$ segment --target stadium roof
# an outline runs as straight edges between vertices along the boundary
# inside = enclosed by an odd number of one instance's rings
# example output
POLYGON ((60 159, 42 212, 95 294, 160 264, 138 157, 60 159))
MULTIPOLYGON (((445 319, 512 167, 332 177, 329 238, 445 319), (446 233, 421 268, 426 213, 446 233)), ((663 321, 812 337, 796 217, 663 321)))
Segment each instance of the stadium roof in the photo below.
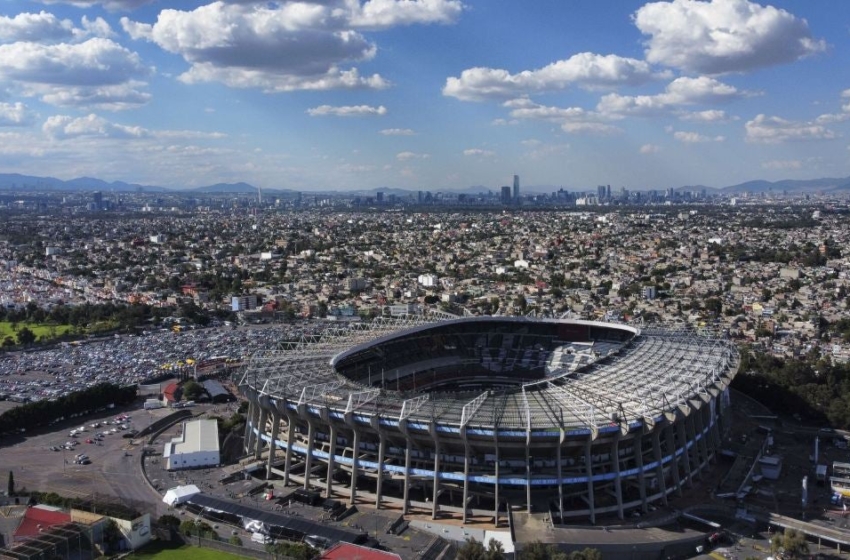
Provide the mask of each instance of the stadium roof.
POLYGON ((485 391, 479 394, 396 392, 357 383, 339 374, 330 363, 368 343, 442 324, 423 318, 405 317, 395 319, 381 318, 369 324, 351 325, 253 356, 247 364, 243 381, 262 394, 310 406, 326 406, 344 413, 355 412, 365 416, 380 415, 385 421, 435 422, 448 430, 494 426, 501 430, 530 431, 562 427, 569 432, 627 431, 643 423, 651 426, 666 415, 687 414, 691 408, 697 408, 726 386, 737 369, 739 356, 733 345, 719 338, 684 328, 637 328, 611 323, 564 320, 534 320, 522 317, 499 317, 449 320, 441 323, 480 321, 484 330, 493 322, 520 323, 531 321, 562 323, 628 330, 635 334, 628 342, 619 344, 603 343, 601 352, 591 348, 578 368, 552 372, 548 376, 505 391, 485 391))

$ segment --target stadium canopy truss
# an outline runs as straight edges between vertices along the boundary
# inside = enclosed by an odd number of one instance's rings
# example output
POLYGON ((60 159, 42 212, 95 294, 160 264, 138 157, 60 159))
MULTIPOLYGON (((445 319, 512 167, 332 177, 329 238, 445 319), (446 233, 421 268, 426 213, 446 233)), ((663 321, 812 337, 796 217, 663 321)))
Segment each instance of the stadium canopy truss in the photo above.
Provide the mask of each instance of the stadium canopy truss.
POLYGON ((385 500, 399 500, 406 514, 411 506, 429 508, 435 519, 439 512, 492 514, 497 518, 507 505, 550 511, 562 520, 584 517, 595 523, 598 514, 623 516, 667 501, 712 466, 719 450, 729 400, 727 387, 737 372, 739 360, 737 349, 719 336, 682 327, 640 327, 593 321, 515 317, 459 317, 429 315, 379 319, 367 324, 351 324, 256 354, 245 364, 240 386, 250 403, 245 440, 247 451, 260 460, 266 452, 267 473, 281 475, 285 482, 323 489, 329 497, 345 493, 353 505, 359 490, 372 496, 378 508, 385 500))

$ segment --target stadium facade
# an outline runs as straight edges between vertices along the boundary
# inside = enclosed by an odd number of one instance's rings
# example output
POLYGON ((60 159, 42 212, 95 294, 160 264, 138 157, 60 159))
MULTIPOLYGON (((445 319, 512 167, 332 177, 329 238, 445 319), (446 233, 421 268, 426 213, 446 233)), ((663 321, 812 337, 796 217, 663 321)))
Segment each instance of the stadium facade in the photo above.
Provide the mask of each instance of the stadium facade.
POLYGON ((639 327, 592 321, 514 317, 445 318, 438 321, 412 318, 382 320, 333 330, 254 356, 245 366, 240 388, 250 401, 245 440, 247 451, 259 460, 265 452, 268 471, 283 477, 285 484, 296 483, 356 502, 358 492, 369 495, 379 507, 388 500, 399 500, 405 513, 413 506, 461 514, 465 522, 469 513, 500 515, 507 506, 549 511, 563 521, 585 517, 595 524, 598 515, 623 517, 635 511, 645 511, 681 493, 715 463, 727 424, 728 388, 740 362, 735 347, 721 338, 685 329, 639 327))

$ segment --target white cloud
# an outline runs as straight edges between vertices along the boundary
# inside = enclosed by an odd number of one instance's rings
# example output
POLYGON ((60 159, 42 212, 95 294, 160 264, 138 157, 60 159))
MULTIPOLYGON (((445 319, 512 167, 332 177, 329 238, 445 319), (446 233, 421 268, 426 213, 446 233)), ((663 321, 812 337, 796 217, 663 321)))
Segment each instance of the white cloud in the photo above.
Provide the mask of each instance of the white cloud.
POLYGON ((361 6, 359 0, 351 0, 346 3, 350 12, 347 16, 352 26, 361 28, 380 29, 404 25, 419 24, 447 24, 454 23, 460 15, 464 6, 459 0, 368 0, 361 6))
POLYGON ((41 128, 47 136, 53 139, 62 140, 80 137, 93 137, 115 139, 141 138, 150 135, 147 131, 140 127, 131 127, 112 123, 94 114, 90 114, 85 117, 75 118, 63 115, 50 116, 41 128))
MULTIPOLYGON (((829 124, 838 123, 850 120, 850 112, 841 112, 843 113, 829 114, 823 114, 819 116, 815 119, 815 123, 820 124, 829 124)), ((845 111, 850 111, 850 106, 844 108, 845 111)))
POLYGON ((152 70, 143 64, 139 55, 106 38, 93 38, 80 43, 64 43, 47 45, 29 42, 22 42, 0 45, 0 81, 6 81, 17 87, 24 96, 41 96, 44 102, 65 106, 118 109, 145 104, 151 96, 139 90, 146 85, 136 78, 149 75, 152 70))
POLYGON ((774 160, 770 161, 762 162, 761 166, 763 169, 776 170, 798 170, 802 168, 802 162, 798 160, 774 160))
POLYGON ((547 144, 537 143, 528 152, 524 154, 524 158, 536 161, 544 160, 551 157, 560 157, 570 149, 570 144, 547 144))
POLYGON ((826 140, 835 139, 838 135, 833 131, 818 123, 789 121, 778 117, 769 117, 763 114, 759 114, 752 120, 747 122, 745 126, 747 142, 774 144, 795 141, 826 140))
POLYGON ((496 126, 501 126, 516 125, 520 121, 514 120, 516 119, 511 120, 507 120, 502 118, 498 118, 491 121, 491 125, 496 126))
POLYGON ((24 104, 20 102, 14 103, 0 103, 0 126, 25 126, 31 123, 33 119, 32 113, 28 110, 24 104))
POLYGON ((659 146, 652 144, 645 144, 640 147, 639 152, 642 154, 652 154, 660 152, 661 148, 659 146))
POLYGON ((614 93, 608 94, 602 97, 597 106, 597 111, 609 116, 646 116, 664 113, 678 107, 696 104, 713 104, 726 102, 743 97, 749 94, 712 78, 702 76, 697 78, 681 77, 668 84, 663 93, 655 95, 625 96, 614 93))
POLYGON ((93 113, 83 117, 76 118, 65 115, 55 115, 47 118, 41 129, 52 140, 65 140, 85 137, 89 138, 131 140, 149 139, 166 140, 182 139, 187 140, 217 140, 227 138, 225 134, 218 132, 207 132, 188 130, 152 130, 137 126, 129 126, 115 123, 93 113))
POLYGON ((382 116, 387 114, 387 109, 383 106, 376 107, 367 105, 351 106, 338 106, 323 105, 306 110, 310 116, 337 116, 344 117, 367 116, 382 116))
POLYGON ((408 151, 397 153, 395 158, 399 161, 408 161, 418 159, 429 159, 431 154, 421 153, 416 153, 408 151))
POLYGON ((604 116, 597 113, 589 112, 577 107, 562 108, 537 104, 525 98, 519 98, 504 103, 503 106, 511 109, 510 116, 515 119, 526 119, 550 121, 558 124, 564 132, 573 133, 609 134, 619 132, 618 128, 604 122, 604 116))
POLYGON ((136 76, 150 74, 150 69, 143 64, 139 55, 106 38, 94 38, 78 44, 43 45, 25 42, 0 45, 0 78, 8 80, 34 83, 79 86, 114 84, 126 82, 136 76))
POLYGON ((384 129, 379 131, 380 134, 387 136, 410 136, 415 135, 415 131, 411 129, 405 128, 392 128, 388 129, 384 129))
POLYGON ((678 141, 684 143, 696 143, 717 142, 721 142, 725 141, 725 137, 721 136, 717 136, 711 137, 694 132, 682 131, 677 131, 673 133, 673 137, 678 141))
POLYGON ((155 2, 157 0, 41 0, 46 4, 67 4, 82 8, 88 8, 101 5, 106 9, 110 11, 123 11, 132 10, 141 6, 155 2))
POLYGON ((65 107, 84 108, 115 111, 135 108, 148 103, 152 97, 151 94, 142 90, 147 84, 143 82, 132 80, 122 84, 91 87, 69 87, 52 91, 42 96, 43 101, 56 106, 65 107))
POLYGON ((492 157, 496 155, 494 151, 477 148, 472 148, 463 150, 463 155, 470 157, 474 156, 478 157, 487 158, 492 157))
POLYGON ((568 59, 558 61, 536 70, 528 70, 513 74, 503 69, 477 67, 464 70, 459 77, 448 77, 442 94, 467 101, 479 101, 487 99, 503 99, 543 92, 561 90, 571 85, 577 85, 588 88, 612 87, 622 85, 638 85, 659 77, 653 73, 650 65, 643 61, 612 55, 601 55, 585 52, 574 55, 568 59))
POLYGON ((669 66, 688 71, 709 74, 747 71, 762 67, 791 62, 825 49, 825 42, 812 38, 807 21, 772 6, 764 6, 745 0, 674 0, 670 2, 655 2, 644 5, 633 16, 635 25, 644 34, 650 36, 646 44, 646 59, 649 63, 669 66))
POLYGON ((689 112, 685 112, 678 114, 678 118, 684 121, 706 123, 716 123, 727 122, 730 120, 737 120, 737 117, 729 117, 724 110, 703 110, 705 111, 689 112))
POLYGON ((94 20, 90 20, 85 16, 83 16, 81 22, 84 32, 84 36, 105 37, 113 37, 116 35, 109 24, 105 20, 100 17, 96 17, 94 20))
POLYGON ((0 41, 5 42, 31 41, 40 42, 51 42, 69 40, 75 38, 75 28, 72 22, 67 19, 61 20, 51 13, 42 11, 38 13, 20 13, 13 17, 5 16, 0 16, 0 41))
POLYGON ((122 18, 121 26, 133 38, 151 41, 167 51, 182 56, 191 67, 178 78, 185 83, 220 82, 235 88, 258 88, 268 92, 365 88, 378 90, 390 85, 381 75, 362 76, 353 64, 374 59, 378 47, 362 35, 357 28, 379 28, 418 23, 450 23, 454 18, 450 15, 463 7, 457 0, 370 0, 361 6, 359 0, 339 0, 325 2, 305 2, 285 1, 273 3, 249 2, 239 3, 216 1, 190 11, 163 9, 153 25, 122 18))
POLYGON ((366 173, 375 171, 377 167, 373 165, 363 164, 343 163, 338 166, 337 169, 345 173, 366 173))

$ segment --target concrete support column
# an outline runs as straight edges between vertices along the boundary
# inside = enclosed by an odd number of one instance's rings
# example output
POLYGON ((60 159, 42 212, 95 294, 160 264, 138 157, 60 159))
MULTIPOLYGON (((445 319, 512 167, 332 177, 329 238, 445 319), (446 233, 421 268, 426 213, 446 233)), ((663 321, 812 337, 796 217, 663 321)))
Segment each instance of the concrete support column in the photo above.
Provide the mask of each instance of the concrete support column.
POLYGON ((246 422, 244 442, 244 447, 246 454, 250 454, 252 449, 254 433, 253 430, 256 424, 255 413, 258 405, 253 399, 249 401, 249 407, 246 422))
POLYGON ((702 424, 706 446, 707 460, 713 464, 717 462, 717 454, 719 450, 717 444, 715 437, 715 427, 711 422, 711 406, 707 404, 707 405, 703 407, 702 424))
POLYGON ((440 447, 439 440, 435 438, 434 461, 433 489, 432 508, 432 519, 437 519, 437 509, 438 511, 437 503, 439 496, 439 479, 440 457, 440 447))
POLYGON ((287 443, 285 452, 284 471, 284 475, 283 486, 288 486, 290 477, 290 473, 295 433, 295 424, 293 415, 290 413, 286 413, 287 421, 287 443))
POLYGON ((592 439, 589 437, 585 445, 585 470, 587 478, 587 499, 590 516, 590 522, 595 525, 594 481, 593 483, 592 448, 592 439))
POLYGON ((329 434, 330 442, 327 466, 326 483, 326 497, 331 499, 333 490, 333 477, 335 473, 335 457, 337 449, 337 428, 333 423, 329 423, 329 434))
POLYGON ((260 411, 259 420, 257 426, 257 434, 255 440, 254 459, 258 461, 261 457, 263 446, 263 441, 261 436, 265 431, 268 418, 268 411, 266 408, 260 407, 260 411))
POLYGON ((672 425, 667 425, 664 430, 666 438, 666 442, 667 454, 671 456, 670 467, 670 471, 676 490, 678 496, 682 495, 682 486, 679 469, 679 464, 680 458, 676 454, 677 449, 675 444, 672 425))
POLYGON ((644 462, 643 453, 643 448, 644 428, 642 427, 640 432, 636 433, 633 439, 633 450, 636 468, 638 469, 637 477, 638 481, 639 495, 641 503, 641 509, 644 513, 647 512, 647 496, 645 482, 644 462))
POLYGON ((691 461, 690 452, 687 447, 688 437, 686 431, 686 424, 690 423, 687 417, 679 418, 676 424, 677 436, 678 442, 682 449, 681 457, 684 470, 684 477, 683 484, 690 488, 691 485, 691 461))
POLYGON ((526 489, 527 511, 528 513, 532 513, 532 468, 531 461, 532 463, 531 451, 529 442, 531 438, 527 438, 527 442, 525 447, 526 451, 526 489))
POLYGON ((700 456, 698 466, 701 473, 704 467, 708 464, 709 455, 707 441, 706 441, 710 434, 705 433, 703 420, 704 416, 704 409, 708 407, 707 403, 700 410, 696 412, 694 420, 694 427, 695 433, 699 438, 697 445, 700 456))
POLYGON ((305 459, 305 467, 303 488, 309 491, 312 466, 313 453, 315 434, 314 422, 308 419, 308 442, 307 451, 305 459))
POLYGON ((562 524, 563 522, 563 504, 564 500, 563 483, 562 452, 562 448, 565 437, 565 430, 561 426, 559 441, 557 448, 556 461, 556 466, 558 482, 558 507, 562 524))
POLYGON ((691 478, 699 479, 699 465, 700 461, 699 452, 699 447, 696 441, 696 432, 694 426, 694 418, 698 411, 691 409, 691 413, 684 419, 684 430, 686 441, 691 444, 687 454, 691 470, 691 478))
POLYGON ((274 462, 277 446, 276 442, 278 437, 281 418, 279 413, 274 409, 271 413, 271 420, 272 424, 267 462, 267 480, 271 478, 271 471, 274 462))
POLYGON ((620 440, 621 432, 617 431, 611 444, 610 457, 610 468, 615 475, 614 482, 614 486, 617 509, 617 514, 619 519, 624 519, 623 501, 622 494, 622 482, 620 474, 619 442, 620 440))
POLYGON ((355 504, 356 500, 356 492, 357 480, 359 473, 359 431, 355 429, 353 431, 353 449, 352 462, 351 481, 349 503, 350 506, 355 504))
POLYGON ((716 402, 713 432, 715 441, 715 445, 718 453, 724 448, 724 437, 727 433, 724 429, 725 418, 723 417, 722 408, 720 404, 720 397, 718 397, 716 402))
POLYGON ((469 475, 470 453, 470 448, 467 442, 465 446, 464 465, 463 498, 462 496, 463 504, 463 512, 462 519, 464 524, 468 522, 468 495, 469 475))
POLYGON ((496 435, 495 440, 495 459, 494 470, 495 480, 494 489, 495 509, 494 513, 495 527, 499 527, 499 511, 500 505, 499 501, 500 499, 499 493, 500 487, 499 479, 500 473, 500 456, 499 449, 498 438, 496 435))
POLYGON ((653 429, 651 436, 652 440, 653 453, 656 464, 655 480, 659 490, 661 492, 663 504, 668 505, 666 486, 666 481, 664 476, 663 457, 661 450, 660 439, 660 434, 662 430, 661 426, 656 425, 653 429))
POLYGON ((376 484, 376 509, 381 509, 382 491, 382 487, 384 475, 384 469, 383 469, 385 458, 385 454, 386 438, 382 430, 379 435, 378 458, 378 476, 376 484))
POLYGON ((405 450, 405 468, 404 473, 403 496, 403 507, 402 514, 406 516, 409 512, 410 502, 409 497, 411 462, 411 454, 412 442, 409 438, 406 443, 407 443, 405 450))

